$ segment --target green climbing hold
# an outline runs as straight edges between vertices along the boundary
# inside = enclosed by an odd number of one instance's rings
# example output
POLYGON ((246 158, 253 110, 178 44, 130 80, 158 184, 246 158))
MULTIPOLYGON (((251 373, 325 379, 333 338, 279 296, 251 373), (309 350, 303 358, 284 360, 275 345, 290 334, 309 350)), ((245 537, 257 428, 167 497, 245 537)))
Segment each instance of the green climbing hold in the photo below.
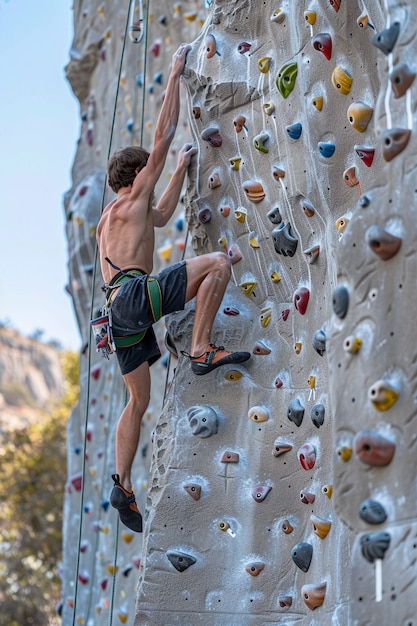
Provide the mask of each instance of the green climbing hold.
POLYGON ((280 70, 276 79, 276 85, 279 91, 284 98, 287 98, 294 88, 297 75, 298 71, 298 67, 296 62, 292 62, 282 66, 280 70))

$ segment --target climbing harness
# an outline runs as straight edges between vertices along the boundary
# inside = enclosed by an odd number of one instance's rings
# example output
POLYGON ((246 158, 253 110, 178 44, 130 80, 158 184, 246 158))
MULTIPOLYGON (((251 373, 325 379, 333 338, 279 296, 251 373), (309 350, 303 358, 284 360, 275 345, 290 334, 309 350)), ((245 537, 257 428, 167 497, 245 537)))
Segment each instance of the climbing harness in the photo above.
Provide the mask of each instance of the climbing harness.
MULTIPOLYGON (((142 341, 145 336, 147 329, 140 332, 123 336, 117 337, 113 335, 112 314, 111 307, 113 290, 119 287, 127 281, 146 274, 142 270, 134 269, 123 270, 114 264, 106 256, 106 261, 119 272, 112 279, 109 284, 105 284, 102 289, 106 291, 106 303, 101 309, 101 315, 91 320, 90 324, 93 332, 97 352, 101 354, 104 358, 109 359, 110 355, 118 348, 123 348, 132 347, 142 341)), ((162 317, 162 294, 158 280, 152 276, 148 276, 146 280, 146 284, 148 299, 154 323, 162 317)))

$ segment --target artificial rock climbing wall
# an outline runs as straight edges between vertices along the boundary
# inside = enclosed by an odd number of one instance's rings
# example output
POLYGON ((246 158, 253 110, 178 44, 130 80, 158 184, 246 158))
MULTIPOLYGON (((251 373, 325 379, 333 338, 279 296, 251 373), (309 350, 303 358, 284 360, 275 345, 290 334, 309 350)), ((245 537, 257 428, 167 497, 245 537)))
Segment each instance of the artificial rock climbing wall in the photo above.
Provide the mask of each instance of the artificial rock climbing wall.
POLYGON ((329 340, 330 391, 335 417, 335 447, 332 453, 335 460, 335 513, 353 530, 354 540, 349 565, 351 572, 351 623, 360 626, 371 624, 398 624, 412 626, 416 624, 417 609, 415 595, 415 558, 417 549, 415 464, 416 426, 416 347, 414 326, 416 257, 415 243, 416 185, 416 143, 413 131, 416 118, 415 90, 416 12, 415 3, 386 2, 384 20, 375 39, 380 87, 375 116, 378 139, 373 145, 378 174, 360 198, 339 247, 337 258, 338 278, 333 297, 333 311, 329 340))
MULTIPOLYGON (((95 264, 95 230, 103 207, 115 196, 104 188, 106 163, 109 155, 122 146, 140 143, 150 149, 156 117, 161 105, 172 55, 180 43, 196 36, 206 15, 206 9, 193 0, 174 4, 169 0, 151 4, 123 1, 78 0, 74 5, 74 39, 65 73, 80 104, 80 135, 72 170, 73 186, 65 195, 70 280, 67 289, 72 297, 83 341, 80 365, 81 387, 80 402, 71 416, 68 426, 68 474, 64 510, 63 599, 61 608, 64 625, 79 624, 133 623, 136 590, 141 554, 141 537, 118 525, 116 514, 109 505, 109 495, 112 485, 111 475, 114 471, 114 434, 117 421, 126 400, 125 391, 115 357, 107 361, 88 348, 90 338, 89 319, 97 316, 104 300, 100 270, 95 264), (141 17, 150 23, 139 44, 133 43, 128 31, 132 25, 140 26, 141 17)), ((152 398, 143 422, 142 435, 133 474, 134 484, 139 506, 145 507, 152 430, 162 407, 167 369, 167 352, 164 346, 164 328, 161 322, 156 330, 164 357, 153 367, 152 398)), ((168 228, 160 230, 156 240, 155 271, 182 258, 185 244, 184 206, 180 204, 178 211, 168 228)), ((177 151, 190 136, 187 112, 184 108, 159 190, 164 189, 176 165, 177 151)), ((140 38, 140 28, 131 33, 133 38, 140 38)))
MULTIPOLYGON (((166 356, 154 368, 152 400, 144 424, 134 475, 139 505, 146 508, 143 541, 120 526, 108 505, 114 450, 114 428, 125 399, 116 361, 82 356, 82 399, 69 424, 69 475, 65 506, 63 606, 64 624, 134 623, 138 625, 311 625, 414 624, 413 569, 416 538, 413 470, 414 347, 403 328, 412 302, 414 169, 412 137, 415 15, 410 2, 325 0, 208 2, 210 9, 191 1, 149 3, 149 38, 122 51, 128 2, 79 2, 74 10, 75 34, 67 75, 81 105, 81 133, 73 170, 74 184, 66 199, 72 296, 83 336, 88 343, 94 268, 94 235, 99 215, 110 131, 114 129, 112 149, 130 143, 150 144, 171 55, 181 41, 194 41, 186 63, 183 113, 167 164, 167 176, 175 166, 175 151, 191 137, 199 149, 190 169, 185 208, 195 253, 223 250, 232 258, 232 279, 216 320, 213 337, 216 343, 251 352, 251 359, 242 366, 222 368, 202 378, 194 377, 179 350, 189 350, 194 305, 166 320, 172 352, 165 408, 160 412, 166 377, 166 356), (150 448, 153 452, 148 485, 150 448), (117 87, 116 116, 112 119, 117 87)), ((157 241, 155 270, 180 258, 184 245, 183 208, 157 241)), ((95 277, 93 309, 102 303, 101 278, 95 277)))
MULTIPOLYGON (((384 165, 373 122, 379 86, 379 53, 371 38, 385 27, 384 14, 376 2, 368 13, 362 3, 329 2, 265 2, 255 5, 245 0, 233 3, 217 0, 189 57, 186 74, 193 134, 199 146, 198 168, 192 169, 188 200, 188 214, 197 250, 224 250, 232 258, 233 278, 218 315, 215 342, 253 353, 250 361, 242 366, 223 368, 201 380, 194 377, 186 360, 179 361, 169 400, 156 428, 136 624, 350 624, 350 531, 333 512, 334 425, 337 419, 329 394, 330 379, 325 350, 339 263, 336 259, 354 210, 384 165)), ((193 313, 174 314, 167 327, 178 350, 188 349, 193 313)), ((353 260, 362 267, 355 252, 353 260)))

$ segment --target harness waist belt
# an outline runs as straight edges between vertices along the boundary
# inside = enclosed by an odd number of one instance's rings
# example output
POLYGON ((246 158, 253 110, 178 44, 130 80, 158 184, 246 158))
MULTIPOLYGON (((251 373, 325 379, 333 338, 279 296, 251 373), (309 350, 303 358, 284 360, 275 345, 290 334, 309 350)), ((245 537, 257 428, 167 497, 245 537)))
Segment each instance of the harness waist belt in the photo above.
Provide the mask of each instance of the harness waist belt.
POLYGON ((126 270, 121 270, 113 277, 108 285, 106 292, 106 299, 109 298, 114 288, 119 286, 131 278, 134 278, 138 276, 147 274, 143 271, 138 269, 128 269, 126 270))

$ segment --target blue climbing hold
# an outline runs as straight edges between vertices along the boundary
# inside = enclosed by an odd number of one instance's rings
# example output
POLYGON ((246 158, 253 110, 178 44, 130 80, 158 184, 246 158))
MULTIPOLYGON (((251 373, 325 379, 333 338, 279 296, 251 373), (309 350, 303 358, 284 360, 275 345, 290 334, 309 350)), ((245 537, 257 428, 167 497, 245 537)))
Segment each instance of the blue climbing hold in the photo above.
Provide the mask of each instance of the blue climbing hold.
POLYGON ((302 131, 302 124, 300 123, 295 123, 286 127, 286 130, 290 138, 297 140, 300 138, 302 131))

